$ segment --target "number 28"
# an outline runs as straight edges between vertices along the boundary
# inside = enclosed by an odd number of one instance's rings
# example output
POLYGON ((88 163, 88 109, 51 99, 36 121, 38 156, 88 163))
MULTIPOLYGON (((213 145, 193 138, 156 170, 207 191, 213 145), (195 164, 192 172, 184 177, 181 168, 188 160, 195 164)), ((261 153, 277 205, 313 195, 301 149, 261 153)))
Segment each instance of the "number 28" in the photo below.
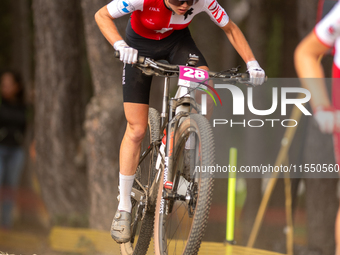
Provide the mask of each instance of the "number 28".
POLYGON ((183 70, 185 71, 184 76, 190 78, 195 78, 201 80, 205 79, 205 72, 201 70, 188 68, 184 68, 183 70))

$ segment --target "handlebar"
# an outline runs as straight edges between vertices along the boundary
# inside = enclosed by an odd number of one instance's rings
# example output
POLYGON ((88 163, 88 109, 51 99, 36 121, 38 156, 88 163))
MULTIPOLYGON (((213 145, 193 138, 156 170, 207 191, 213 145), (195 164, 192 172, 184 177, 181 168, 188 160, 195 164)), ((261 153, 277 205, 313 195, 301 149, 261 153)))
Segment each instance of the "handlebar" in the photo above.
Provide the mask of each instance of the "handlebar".
MULTIPOLYGON (((138 68, 140 69, 147 74, 151 75, 155 74, 162 75, 178 74, 179 72, 179 66, 177 65, 167 64, 163 62, 153 60, 142 56, 138 56, 137 61, 134 65, 138 68), (145 69, 155 69, 146 71, 145 69)), ((208 72, 210 78, 222 78, 235 79, 241 82, 249 82, 250 76, 249 78, 249 73, 239 73, 239 68, 233 68, 226 71, 221 72, 217 72, 209 71, 208 72)), ((120 58, 120 54, 118 50, 114 52, 114 57, 116 58, 120 58)))

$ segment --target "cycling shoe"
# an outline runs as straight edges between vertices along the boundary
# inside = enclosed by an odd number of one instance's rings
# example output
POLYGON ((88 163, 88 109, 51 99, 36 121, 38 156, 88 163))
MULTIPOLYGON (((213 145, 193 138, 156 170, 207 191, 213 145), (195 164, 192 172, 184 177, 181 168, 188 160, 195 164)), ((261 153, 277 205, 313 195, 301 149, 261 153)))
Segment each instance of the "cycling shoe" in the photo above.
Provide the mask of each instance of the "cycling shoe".
POLYGON ((129 241, 131 237, 131 233, 130 229, 131 223, 131 213, 125 211, 121 211, 117 210, 117 211, 112 222, 111 229, 111 237, 118 243, 125 243, 129 241))

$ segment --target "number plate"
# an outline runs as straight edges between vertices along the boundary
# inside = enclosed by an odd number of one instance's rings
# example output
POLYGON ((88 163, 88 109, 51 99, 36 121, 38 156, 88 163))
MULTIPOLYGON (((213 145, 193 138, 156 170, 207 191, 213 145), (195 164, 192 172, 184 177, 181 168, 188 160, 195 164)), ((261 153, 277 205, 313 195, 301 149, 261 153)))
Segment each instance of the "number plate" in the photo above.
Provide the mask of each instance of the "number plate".
POLYGON ((203 81, 208 79, 209 77, 208 71, 192 67, 184 66, 179 66, 179 71, 180 69, 178 84, 180 86, 191 87, 195 86, 194 87, 198 86, 200 82, 204 82, 203 81))

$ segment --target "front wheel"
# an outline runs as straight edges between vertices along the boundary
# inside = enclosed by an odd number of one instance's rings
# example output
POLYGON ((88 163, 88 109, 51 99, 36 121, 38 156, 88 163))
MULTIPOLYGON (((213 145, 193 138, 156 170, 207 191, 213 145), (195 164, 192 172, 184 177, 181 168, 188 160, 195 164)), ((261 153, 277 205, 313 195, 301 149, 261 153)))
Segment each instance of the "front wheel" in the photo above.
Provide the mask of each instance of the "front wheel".
POLYGON ((210 124, 202 115, 194 114, 182 121, 175 134, 175 139, 173 165, 173 175, 174 175, 172 196, 165 201, 164 196, 163 179, 160 183, 156 205, 154 233, 155 255, 181 254, 190 255, 197 254, 202 240, 207 223, 211 203, 213 187, 213 176, 205 171, 208 167, 214 165, 214 140, 210 124), (186 141, 190 138, 190 142, 186 141))

